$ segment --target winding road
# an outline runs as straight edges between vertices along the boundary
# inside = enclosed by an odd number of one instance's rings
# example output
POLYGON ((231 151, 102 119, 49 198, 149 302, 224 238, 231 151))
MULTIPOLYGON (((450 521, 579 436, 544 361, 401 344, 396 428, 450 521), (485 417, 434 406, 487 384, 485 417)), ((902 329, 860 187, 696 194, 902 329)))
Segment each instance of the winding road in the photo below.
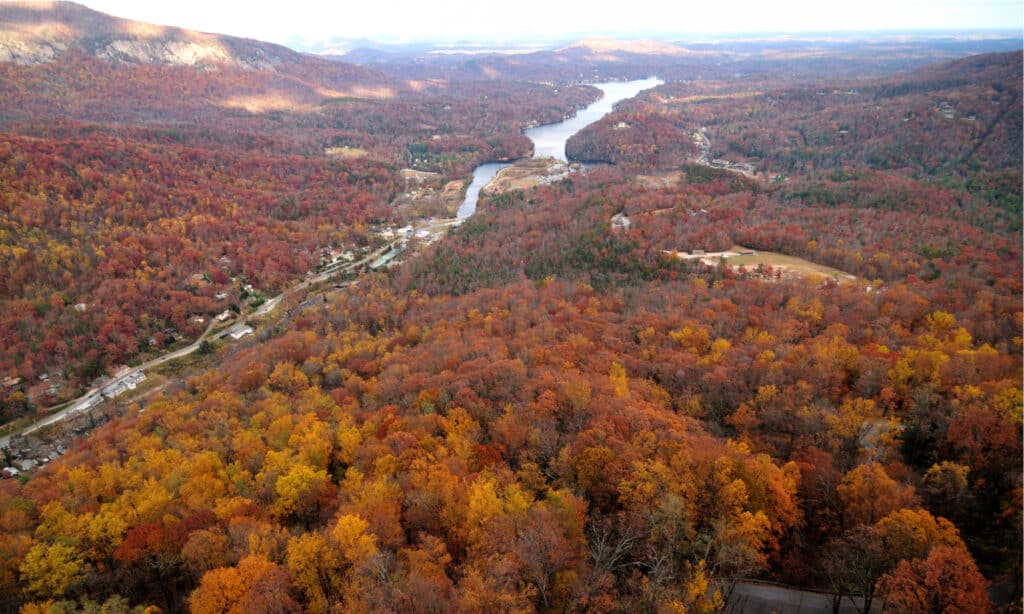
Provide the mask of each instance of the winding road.
MULTIPOLYGON (((186 356, 198 350, 203 342, 209 338, 215 326, 216 322, 211 322, 204 332, 190 344, 127 370, 103 385, 92 387, 81 396, 68 403, 65 408, 10 433, 0 437, 0 448, 8 448, 12 438, 29 434, 86 411, 102 402, 104 398, 103 390, 123 384, 134 376, 173 360, 186 356)), ((280 294, 267 300, 248 316, 240 316, 229 326, 216 334, 225 333, 243 325, 247 318, 255 318, 264 316, 272 312, 289 293, 303 290, 314 284, 326 281, 336 274, 349 272, 372 262, 392 248, 389 244, 370 253, 360 260, 343 265, 329 267, 320 273, 308 277, 287 289, 280 294)))
MULTIPOLYGON (((528 129, 525 134, 534 142, 536 155, 543 155, 539 135, 546 135, 544 139, 545 147, 553 138, 555 157, 564 160, 565 141, 573 134, 585 126, 612 111, 614 104, 624 99, 633 97, 643 90, 664 83, 659 79, 653 77, 648 79, 626 82, 614 82, 595 84, 604 94, 600 99, 563 121, 528 129)), ((85 394, 70 402, 67 407, 6 435, 0 438, 0 448, 8 448, 13 437, 31 433, 89 409, 102 401, 104 389, 127 387, 126 380, 138 374, 172 360, 186 356, 196 351, 211 334, 215 325, 211 322, 204 333, 189 345, 144 363, 120 374, 109 383, 89 389, 85 394)), ((250 315, 245 317, 240 316, 227 328, 216 334, 220 335, 246 326, 246 319, 266 315, 273 311, 289 293, 305 290, 314 284, 326 281, 335 275, 352 271, 372 263, 389 251, 399 252, 389 243, 365 256, 361 260, 347 264, 332 265, 315 275, 310 275, 273 298, 269 299, 250 315)), ((456 219, 442 221, 428 220, 417 225, 411 233, 414 237, 419 229, 440 231, 443 227, 458 224, 475 211, 475 203, 472 211, 464 212, 461 206, 456 219)), ((707 145, 704 159, 710 149, 710 142, 706 141, 707 145)), ((489 166, 485 164, 477 169, 489 166)))

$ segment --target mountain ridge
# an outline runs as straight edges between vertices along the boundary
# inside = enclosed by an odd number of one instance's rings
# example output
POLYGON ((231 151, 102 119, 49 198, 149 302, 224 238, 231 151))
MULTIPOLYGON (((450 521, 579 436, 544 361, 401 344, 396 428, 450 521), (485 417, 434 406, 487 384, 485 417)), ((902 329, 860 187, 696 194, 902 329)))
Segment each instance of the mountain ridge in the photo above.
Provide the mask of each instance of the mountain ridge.
POLYGON ((201 32, 113 17, 73 2, 40 0, 0 3, 0 60, 30 65, 51 61, 70 49, 76 48, 98 58, 116 62, 212 68, 228 66, 246 69, 273 70, 280 65, 299 63, 304 55, 280 45, 249 39, 201 32))

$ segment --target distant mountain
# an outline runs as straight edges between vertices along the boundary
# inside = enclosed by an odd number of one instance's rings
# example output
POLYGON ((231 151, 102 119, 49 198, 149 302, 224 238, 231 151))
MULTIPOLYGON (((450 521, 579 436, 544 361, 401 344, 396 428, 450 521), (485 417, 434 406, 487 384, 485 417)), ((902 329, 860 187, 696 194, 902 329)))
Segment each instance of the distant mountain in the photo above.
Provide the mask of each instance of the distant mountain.
POLYGON ((674 56, 689 55, 694 53, 687 49, 670 43, 648 39, 638 40, 623 40, 597 37, 580 40, 561 48, 559 52, 612 53, 628 53, 644 55, 655 55, 674 56))

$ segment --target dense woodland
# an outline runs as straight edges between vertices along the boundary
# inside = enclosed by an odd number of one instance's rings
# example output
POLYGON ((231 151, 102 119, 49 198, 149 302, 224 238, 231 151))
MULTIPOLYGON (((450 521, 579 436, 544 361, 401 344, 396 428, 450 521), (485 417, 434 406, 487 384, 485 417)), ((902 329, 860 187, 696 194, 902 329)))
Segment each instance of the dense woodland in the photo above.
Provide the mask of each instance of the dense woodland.
MULTIPOLYGON (((314 301, 254 340, 221 351, 146 402, 121 402, 120 416, 82 439, 61 460, 0 484, 0 609, 22 613, 165 610, 198 612, 711 612, 723 609, 736 582, 754 577, 823 591, 889 612, 1019 611, 1022 546, 1021 59, 1016 53, 981 56, 880 78, 881 59, 859 79, 841 57, 802 64, 789 84, 744 75, 686 82, 678 77, 624 105, 575 140, 576 151, 615 162, 536 188, 485 197, 476 215, 401 266, 314 301), (678 251, 727 249, 735 245, 802 258, 846 272, 846 279, 678 259, 678 251), (698 164, 693 132, 704 127, 715 157, 757 165, 755 177, 698 164)), ((370 241, 368 226, 393 219, 401 168, 414 166, 460 179, 479 161, 528 155, 523 124, 557 119, 596 96, 590 87, 467 78, 457 63, 424 68, 459 72, 459 79, 404 90, 401 64, 382 80, 397 89, 389 97, 324 99, 282 110, 225 110, 222 94, 198 94, 193 107, 172 105, 167 78, 189 69, 111 63, 71 51, 57 61, 31 66, 0 64, 0 300, 0 374, 27 378, 58 369, 81 382, 151 349, 144 339, 171 326, 196 336, 192 315, 217 313, 241 278, 268 294, 287 286, 316 264, 320 248, 370 241), (328 157, 331 147, 359 148, 360 157, 328 157)), ((200 70, 182 87, 256 93, 277 75, 200 70)), ((9 418, 29 410, 20 391, 4 390, 9 418)), ((577 54, 578 73, 602 66, 577 54)), ((672 67, 672 56, 635 62, 672 67)))
MULTIPOLYGON (((1016 54, 983 54, 939 66, 932 65, 895 78, 822 82, 785 90, 759 74, 737 79, 710 79, 671 83, 621 105, 618 110, 571 138, 567 149, 574 157, 651 167, 672 168, 694 157, 693 133, 703 129, 712 143, 709 157, 737 162, 754 162, 759 172, 772 176, 825 176, 848 169, 894 169, 911 176, 961 177, 968 174, 976 181, 1013 185, 1021 146, 1021 86, 1017 78, 1021 73, 1021 57, 1016 54)), ((1006 205, 1015 205, 1013 218, 1020 218, 1019 194, 1005 194, 1006 205)))
POLYGON ((323 99, 315 114, 302 113, 300 108, 263 114, 223 107, 224 95, 274 87, 263 74, 237 69, 213 73, 178 67, 114 65, 71 52, 61 62, 31 66, 0 64, 0 98, 5 114, 0 140, 0 312, 0 338, 5 339, 0 372, 29 382, 44 373, 65 383, 62 390, 29 406, 21 394, 3 401, 1 422, 78 393, 82 385, 124 363, 161 349, 170 331, 194 339, 207 325, 197 321, 239 304, 243 286, 250 283, 262 296, 272 296, 318 265, 323 249, 371 244, 371 224, 397 220, 392 204, 402 188, 398 170, 406 166, 462 179, 480 162, 529 155, 532 145, 519 131, 528 122, 554 122, 598 95, 589 87, 556 88, 524 83, 464 83, 395 99, 323 99), (357 157, 338 158, 323 154, 333 148, 350 148, 357 157))

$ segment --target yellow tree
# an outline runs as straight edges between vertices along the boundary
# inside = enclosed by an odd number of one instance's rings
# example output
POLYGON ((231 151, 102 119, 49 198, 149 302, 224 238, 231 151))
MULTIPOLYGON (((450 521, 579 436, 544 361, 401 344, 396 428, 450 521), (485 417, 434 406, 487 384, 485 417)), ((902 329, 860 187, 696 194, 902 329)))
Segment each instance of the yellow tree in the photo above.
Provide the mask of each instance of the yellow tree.
POLYGON ((291 539, 288 544, 286 559, 287 566, 291 571, 294 583, 306 597, 309 612, 326 612, 329 604, 336 594, 338 584, 341 580, 342 563, 337 550, 318 533, 305 533, 291 539))
POLYGON ((913 487, 905 484, 900 484, 891 478, 878 463, 869 463, 855 468, 847 474, 837 488, 839 496, 844 508, 844 518, 849 528, 858 524, 873 524, 894 510, 911 506, 915 499, 913 487))
POLYGON ((295 465, 284 475, 279 478, 275 485, 276 498, 272 508, 274 515, 283 519, 293 518, 302 521, 307 521, 315 517, 319 511, 320 501, 330 483, 326 471, 313 469, 307 465, 299 463, 295 465))
POLYGON ((20 567, 20 571, 25 582, 25 592, 31 596, 42 597, 60 597, 82 580, 86 571, 86 566, 76 549, 60 543, 49 544, 45 543, 37 543, 28 552, 20 567))
POLYGON ((358 516, 346 514, 339 517, 330 531, 330 537, 338 546, 343 557, 348 564, 354 567, 359 567, 367 563, 378 551, 376 544, 376 537, 368 532, 369 524, 358 516))

